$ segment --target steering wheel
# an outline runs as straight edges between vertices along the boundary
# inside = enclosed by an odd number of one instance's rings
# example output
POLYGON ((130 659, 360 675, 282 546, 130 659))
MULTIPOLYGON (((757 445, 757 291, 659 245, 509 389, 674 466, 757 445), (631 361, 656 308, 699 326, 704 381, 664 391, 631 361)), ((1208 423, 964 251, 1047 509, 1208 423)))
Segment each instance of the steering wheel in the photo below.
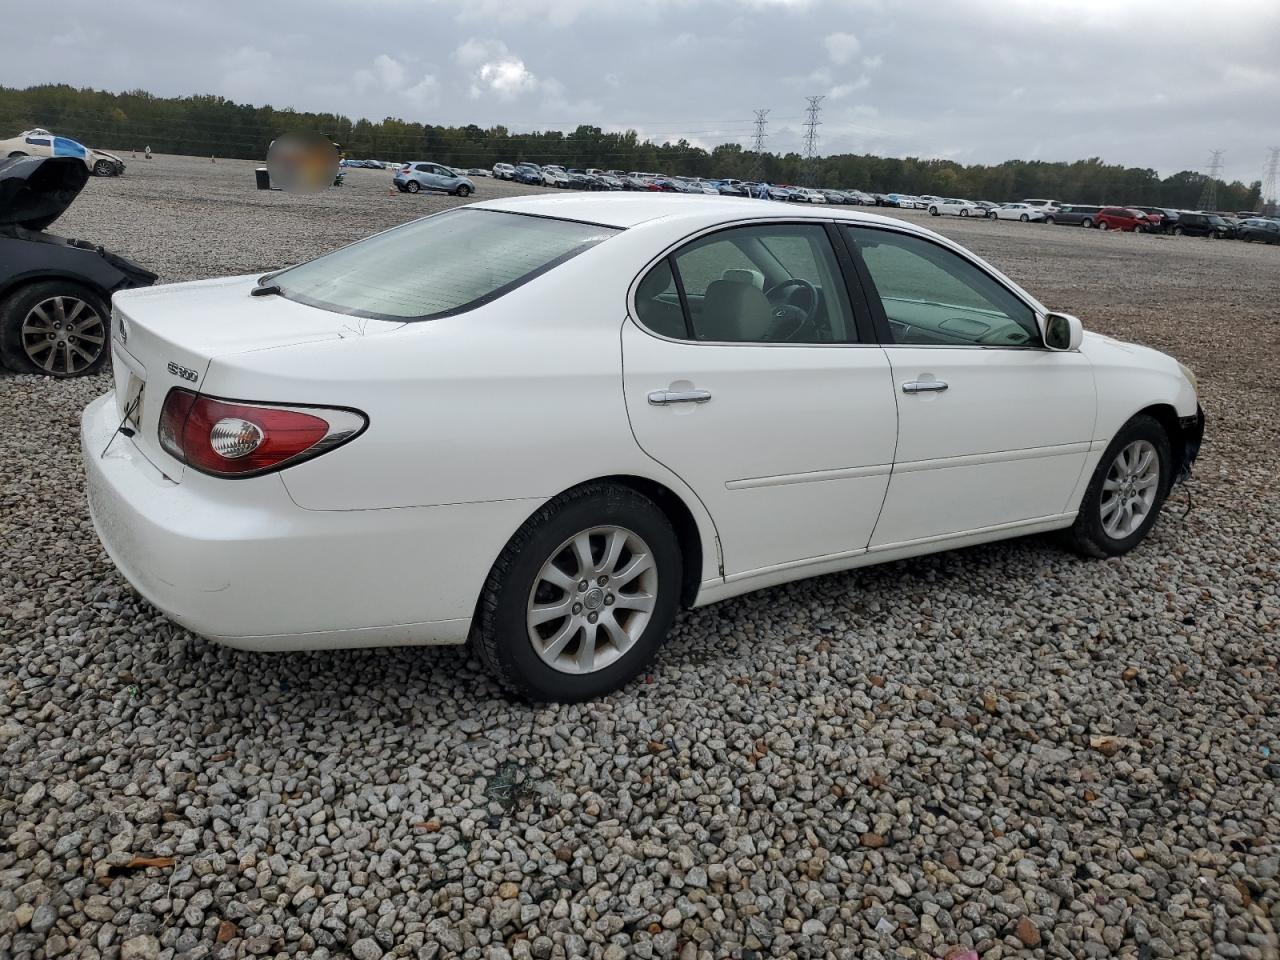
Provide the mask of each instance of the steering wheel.
POLYGON ((773 323, 768 336, 770 340, 790 340, 815 319, 820 303, 820 298, 816 287, 806 279, 793 277, 779 283, 765 292, 773 310, 773 323), (806 291, 808 296, 808 306, 804 307, 792 303, 788 292, 793 288, 806 291))

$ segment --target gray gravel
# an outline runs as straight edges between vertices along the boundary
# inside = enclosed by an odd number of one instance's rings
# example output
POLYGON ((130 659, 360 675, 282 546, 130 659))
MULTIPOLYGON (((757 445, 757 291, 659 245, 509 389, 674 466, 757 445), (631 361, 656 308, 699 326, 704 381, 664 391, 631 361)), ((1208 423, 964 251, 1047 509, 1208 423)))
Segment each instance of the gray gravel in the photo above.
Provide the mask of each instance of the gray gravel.
MULTIPOLYGON (((652 676, 599 703, 538 709, 506 700, 463 648, 258 656, 218 648, 170 624, 133 593, 102 553, 85 512, 76 438, 78 412, 107 382, 0 378, 0 957, 453 957, 940 957, 961 946, 982 956, 1276 958, 1280 902, 1279 396, 1280 249, 1029 225, 942 223, 1058 308, 1080 312, 1089 327, 1170 350, 1199 371, 1211 428, 1186 519, 1182 491, 1143 548, 1118 561, 1081 561, 1042 537, 983 547, 781 587, 683 615, 652 676)), ((386 194, 389 173, 353 171, 347 187, 311 199, 253 192, 250 164, 164 158, 132 161, 125 179, 93 181, 60 228, 134 255, 173 280, 275 267, 454 201, 386 194)), ((509 188, 482 181, 480 198, 509 188)))

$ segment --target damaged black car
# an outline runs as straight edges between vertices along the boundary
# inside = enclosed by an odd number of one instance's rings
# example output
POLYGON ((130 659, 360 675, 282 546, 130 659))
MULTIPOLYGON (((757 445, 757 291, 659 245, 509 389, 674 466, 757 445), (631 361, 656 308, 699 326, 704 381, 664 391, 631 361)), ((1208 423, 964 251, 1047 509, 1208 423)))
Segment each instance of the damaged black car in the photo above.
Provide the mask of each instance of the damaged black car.
POLYGON ((126 258, 112 253, 91 242, 44 232, 69 207, 86 183, 89 173, 81 159, 68 157, 0 159, 0 362, 15 372, 65 378, 91 374, 102 368, 110 354, 110 299, 114 291, 152 285, 158 275, 126 258))

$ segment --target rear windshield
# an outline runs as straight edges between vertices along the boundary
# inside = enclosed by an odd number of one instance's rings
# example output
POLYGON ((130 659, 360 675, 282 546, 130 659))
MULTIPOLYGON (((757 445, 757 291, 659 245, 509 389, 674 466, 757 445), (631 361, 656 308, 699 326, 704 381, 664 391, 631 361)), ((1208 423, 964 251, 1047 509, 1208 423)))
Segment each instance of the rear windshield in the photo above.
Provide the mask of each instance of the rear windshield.
POLYGON ((613 228, 580 222, 486 210, 458 209, 411 222, 271 276, 284 297, 349 315, 405 321, 425 320, 463 312, 493 300, 620 231, 613 228))

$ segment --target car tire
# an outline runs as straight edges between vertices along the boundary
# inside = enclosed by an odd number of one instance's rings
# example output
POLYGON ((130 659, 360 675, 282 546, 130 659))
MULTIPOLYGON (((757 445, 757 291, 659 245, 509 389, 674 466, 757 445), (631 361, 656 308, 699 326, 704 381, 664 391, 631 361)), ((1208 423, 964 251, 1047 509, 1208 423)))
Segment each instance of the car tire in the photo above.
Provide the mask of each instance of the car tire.
POLYGON ((1086 229, 1091 228, 1095 225, 1091 218, 1084 218, 1081 222, 1081 226, 1086 229))
POLYGON ((469 196, 472 191, 470 187, 464 184, 463 185, 459 185, 455 191, 456 196, 464 198, 469 196))
POLYGON ((406 183, 404 188, 406 192, 415 194, 419 192, 422 186, 415 180, 411 180, 406 183))
POLYGON ((998 217, 995 211, 993 210, 987 213, 986 215, 988 219, 996 220, 998 217))
POLYGON ((1140 543, 1155 522, 1172 484, 1173 468, 1170 441, 1164 427, 1151 416, 1140 414, 1130 420, 1118 431, 1101 458, 1082 499, 1078 516, 1065 535, 1071 547, 1084 555, 1101 558, 1126 554, 1140 543), (1118 518, 1116 513, 1125 511, 1126 491, 1134 495, 1128 502, 1139 505, 1127 518, 1118 518), (1132 486, 1124 486, 1129 477, 1141 478, 1132 486), (1120 489, 1105 489, 1111 483, 1121 483, 1120 489), (1148 489, 1150 493, 1149 503, 1142 499, 1148 489), (1154 463, 1147 464, 1146 456, 1154 456, 1154 463))
POLYGON ((1029 222, 1030 218, 1028 214, 1024 213, 1020 215, 1019 220, 1024 223, 1029 222))
POLYGON ((0 301, 0 359, 5 367, 16 373, 49 376, 62 379, 92 374, 104 367, 110 352, 110 312, 107 301, 91 288, 68 280, 57 279, 37 282, 21 287, 0 301), (33 333, 33 328, 58 324, 60 329, 47 331, 57 342, 66 332, 61 326, 67 313, 77 314, 71 300, 83 304, 76 317, 76 336, 67 337, 65 346, 55 345, 50 353, 33 354, 34 345, 43 341, 39 332, 33 333), (60 301, 63 316, 59 317, 51 303, 60 301), (84 360, 84 353, 92 354, 92 360, 84 360))
POLYGON ((8 154, 8 158, 11 159, 20 158, 28 156, 25 152, 19 151, 15 151, 8 154))
POLYGON ((1183 236, 1185 232, 1183 228, 1179 226, 1175 226, 1172 231, 1172 234, 1176 236, 1183 236))
POLYGON ((968 209, 963 209, 959 212, 961 217, 966 218, 970 216, 968 209))
POLYGON ((96 176, 103 177, 112 176, 115 172, 115 166, 111 161, 105 160, 100 160, 95 162, 92 173, 96 176))
POLYGON ((589 483, 551 500, 531 516, 510 540, 490 572, 481 597, 471 640, 479 657, 504 687, 531 701, 575 702, 599 697, 621 687, 644 671, 665 639, 677 610, 682 586, 682 558, 676 533, 667 517, 650 499, 627 487, 601 482, 589 483), (634 573, 613 594, 610 583, 598 579, 628 567, 646 553, 652 565, 634 573), (600 666, 584 671, 582 659, 589 630, 597 635, 592 655, 609 657, 600 666), (584 536, 589 547, 589 563, 584 565, 575 546, 584 536), (641 600, 624 606, 618 598, 647 596, 648 609, 640 609, 641 600), (624 543, 609 556, 614 534, 624 543), (623 637, 627 645, 620 651, 612 638, 623 637), (620 610, 627 619, 613 619, 620 610))
POLYGON ((1100 221, 1097 228, 1104 232, 1110 230, 1109 224, 1105 221, 1100 221))
POLYGON ((1055 221, 1054 217, 1050 216, 1046 216, 1043 222, 1048 225, 1054 225, 1056 221, 1055 221))
POLYGON ((936 217, 941 215, 936 207, 937 206, 930 206, 928 209, 929 214, 936 217))

